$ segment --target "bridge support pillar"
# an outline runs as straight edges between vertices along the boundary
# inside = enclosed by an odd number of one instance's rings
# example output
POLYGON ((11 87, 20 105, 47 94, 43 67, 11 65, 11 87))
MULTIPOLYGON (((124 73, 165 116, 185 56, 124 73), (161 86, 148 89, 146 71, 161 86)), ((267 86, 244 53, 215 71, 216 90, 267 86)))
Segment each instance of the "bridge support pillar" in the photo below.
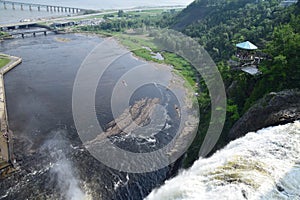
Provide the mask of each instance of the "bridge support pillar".
POLYGON ((34 38, 36 35, 36 33, 34 31, 33 34, 34 38))
POLYGON ((21 4, 21 10, 23 10, 23 4, 21 4))
POLYGON ((53 10, 54 8, 54 12, 56 12, 56 7, 54 5, 53 10))
POLYGON ((45 37, 47 34, 47 32, 45 30, 44 33, 45 37))
POLYGON ((66 7, 65 10, 66 13, 68 11, 66 7))
POLYGON ((71 12, 71 8, 69 8, 69 12, 71 12))
POLYGON ((40 6, 38 6, 38 11, 40 11, 40 6))
POLYGON ((29 10, 32 11, 32 7, 33 6, 29 5, 29 10))
POLYGON ((73 7, 72 12, 73 13, 75 13, 75 9, 73 7))
POLYGON ((12 5, 12 9, 15 10, 15 6, 13 2, 12 5))
POLYGON ((20 34, 22 35, 22 38, 24 38, 24 33, 20 34))
POLYGON ((4 9, 7 9, 5 1, 4 3, 3 1, 4 9))

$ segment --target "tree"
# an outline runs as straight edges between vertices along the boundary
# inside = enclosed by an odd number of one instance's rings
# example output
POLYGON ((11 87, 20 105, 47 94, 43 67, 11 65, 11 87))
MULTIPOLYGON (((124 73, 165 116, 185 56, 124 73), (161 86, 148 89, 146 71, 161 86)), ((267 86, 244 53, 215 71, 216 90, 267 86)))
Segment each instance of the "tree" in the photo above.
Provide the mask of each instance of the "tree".
POLYGON ((125 14, 123 10, 119 10, 118 13, 118 17, 122 17, 126 15, 125 14))

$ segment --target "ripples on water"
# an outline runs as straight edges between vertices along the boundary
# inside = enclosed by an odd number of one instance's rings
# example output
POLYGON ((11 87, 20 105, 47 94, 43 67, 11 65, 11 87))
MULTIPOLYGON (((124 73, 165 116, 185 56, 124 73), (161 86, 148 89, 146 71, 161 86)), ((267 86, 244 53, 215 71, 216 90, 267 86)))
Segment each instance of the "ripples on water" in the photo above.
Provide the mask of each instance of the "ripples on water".
POLYGON ((272 199, 276 200, 287 199, 300 199, 300 122, 298 121, 290 124, 266 128, 254 133, 249 133, 244 137, 231 142, 223 149, 216 153, 210 158, 197 160, 192 167, 173 179, 168 181, 160 188, 152 192, 146 199, 150 200, 165 199, 163 200, 217 199, 224 200, 222 199, 233 200, 240 199, 259 200, 263 199, 267 200, 272 199))
POLYGON ((24 10, 20 10, 20 7, 16 5, 15 8, 15 10, 11 9, 11 5, 7 5, 7 9, 4 9, 3 5, 0 1, 0 24, 7 24, 21 22, 19 21, 29 19, 34 20, 38 20, 43 18, 47 18, 63 16, 67 16, 68 14, 69 13, 55 12, 48 12, 42 9, 41 11, 37 11, 37 8, 33 8, 33 10, 31 11, 26 7, 24 7, 24 10))
MULTIPOLYGON (((95 199, 142 199, 155 187, 168 177, 170 172, 168 167, 155 172, 143 174, 136 174, 124 173, 108 168, 95 159, 85 150, 80 141, 74 125, 72 113, 72 92, 74 80, 81 63, 91 50, 103 40, 95 36, 75 35, 50 35, 32 38, 16 39, 0 43, 2 52, 22 57, 24 62, 5 75, 5 83, 10 129, 14 131, 15 137, 15 151, 17 162, 21 165, 21 170, 10 178, 0 182, 0 197, 11 199, 24 199, 28 198, 57 199, 64 197, 73 198, 70 191, 76 191, 78 195, 95 199)), ((104 90, 96 94, 96 98, 102 99, 96 103, 96 110, 106 116, 108 123, 111 119, 107 106, 103 106, 102 98, 110 100, 105 90, 110 88, 116 78, 121 75, 122 71, 141 63, 129 54, 118 62, 115 62, 116 73, 107 73, 104 90)))

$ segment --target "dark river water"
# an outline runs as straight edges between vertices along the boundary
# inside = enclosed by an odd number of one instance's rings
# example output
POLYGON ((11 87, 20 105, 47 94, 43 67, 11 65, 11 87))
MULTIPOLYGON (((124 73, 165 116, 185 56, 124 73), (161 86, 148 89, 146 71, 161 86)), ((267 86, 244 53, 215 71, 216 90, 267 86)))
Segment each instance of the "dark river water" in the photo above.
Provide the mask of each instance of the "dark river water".
MULTIPOLYGON (((81 64, 90 51, 104 39, 95 36, 79 35, 55 35, 41 36, 34 38, 16 39, 0 43, 0 51, 23 58, 23 62, 18 66, 5 75, 5 85, 10 129, 14 132, 15 139, 14 146, 16 160, 20 169, 10 177, 0 181, 0 199, 114 199, 142 199, 155 187, 159 185, 172 174, 170 166, 155 172, 140 174, 134 174, 122 172, 107 167, 92 157, 82 144, 75 128, 72 113, 72 90, 76 74, 81 64)), ((105 122, 111 121, 112 117, 108 107, 102 107, 109 99, 103 91, 108 90, 124 71, 142 63, 128 54, 121 57, 113 66, 115 73, 107 72, 108 76, 103 80, 106 84, 102 89, 98 87, 96 98, 96 112, 105 113, 102 117, 105 122)), ((147 93, 137 92, 132 101, 146 95, 159 96, 159 92, 148 85, 147 93)), ((120 146, 125 142, 121 141, 120 146)))

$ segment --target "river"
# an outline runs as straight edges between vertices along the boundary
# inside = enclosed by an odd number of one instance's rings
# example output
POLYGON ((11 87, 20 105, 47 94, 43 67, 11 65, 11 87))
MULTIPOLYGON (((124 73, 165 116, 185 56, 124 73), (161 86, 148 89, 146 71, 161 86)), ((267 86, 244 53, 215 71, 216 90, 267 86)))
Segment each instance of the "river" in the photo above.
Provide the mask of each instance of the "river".
MULTIPOLYGON (((23 39, 19 38, 0 43, 2 52, 24 58, 23 62, 18 66, 5 75, 5 84, 9 123, 9 127, 14 133, 15 138, 14 147, 17 162, 21 169, 9 178, 0 182, 0 198, 7 199, 30 199, 34 198, 49 199, 141 199, 177 170, 174 165, 153 172, 136 174, 123 172, 107 167, 97 160, 84 148, 75 128, 72 112, 72 93, 74 81, 78 70, 86 56, 98 45, 104 40, 96 36, 76 34, 54 35, 48 35, 23 39)), ((134 67, 142 64, 143 62, 135 58, 129 53, 122 56, 116 61, 111 66, 97 88, 95 107, 100 124, 104 125, 113 119, 109 104, 110 100, 111 90, 123 74, 134 67)), ((143 139, 137 141, 129 137, 122 138, 116 136, 113 140, 117 140, 118 145, 134 152, 140 152, 149 145, 153 147, 160 145, 159 141, 168 142, 172 137, 172 127, 177 126, 178 122, 169 120, 169 124, 163 136, 151 137, 151 140, 143 139)), ((131 99, 131 104, 146 97, 159 98, 163 91, 169 91, 152 84, 147 84, 143 93, 143 88, 139 88, 131 99)), ((166 109, 173 110, 169 112, 170 117, 177 115, 173 108, 179 103, 174 96, 170 93, 165 101, 166 109)), ((149 74, 144 73, 138 76, 144 80, 149 74)), ((165 68, 160 74, 165 73, 165 68)), ((148 166, 153 164, 149 161, 148 166)))
MULTIPOLYGON (((62 0, 58 1, 52 0, 34 0, 36 1, 28 0, 19 0, 16 2, 21 2, 41 4, 54 5, 59 6, 74 7, 78 8, 98 10, 117 9, 121 9, 141 7, 150 7, 173 6, 186 6, 193 1, 191 0, 170 0, 160 1, 156 0, 152 1, 128 0, 127 1, 113 0, 88 0, 83 3, 79 0, 69 1, 71 0, 62 0)), ((53 17, 70 15, 70 13, 54 12, 47 12, 44 10, 38 11, 35 7, 30 12, 28 7, 24 7, 24 10, 21 11, 20 7, 16 5, 16 9, 14 11, 11 7, 11 5, 7 5, 7 9, 6 10, 1 2, 0 5, 0 24, 5 24, 10 23, 17 22, 24 19, 30 19, 49 18, 53 17)))

